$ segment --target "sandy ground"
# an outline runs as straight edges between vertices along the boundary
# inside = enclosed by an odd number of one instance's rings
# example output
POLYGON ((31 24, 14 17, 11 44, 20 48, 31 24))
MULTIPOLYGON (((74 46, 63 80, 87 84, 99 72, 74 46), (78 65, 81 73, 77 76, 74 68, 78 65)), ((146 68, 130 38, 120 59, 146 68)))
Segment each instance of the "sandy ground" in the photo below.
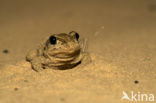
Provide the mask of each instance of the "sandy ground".
MULTIPOLYGON (((121 100, 123 90, 130 95, 131 91, 156 95, 156 25, 156 0, 87 0, 83 1, 69 0, 64 1, 54 0, 34 1, 36 0, 5 0, 0 0, 0 75, 0 103, 132 103, 132 101, 125 100, 121 100), (50 33, 60 33, 64 32, 67 33, 72 30, 75 30, 80 34, 81 38, 88 38, 88 51, 90 52, 92 59, 91 63, 81 68, 76 68, 69 70, 45 70, 42 72, 38 73, 32 70, 30 64, 25 61, 26 53, 37 45, 44 37, 50 33)), ((156 103, 156 99, 155 101, 152 103, 156 103)))

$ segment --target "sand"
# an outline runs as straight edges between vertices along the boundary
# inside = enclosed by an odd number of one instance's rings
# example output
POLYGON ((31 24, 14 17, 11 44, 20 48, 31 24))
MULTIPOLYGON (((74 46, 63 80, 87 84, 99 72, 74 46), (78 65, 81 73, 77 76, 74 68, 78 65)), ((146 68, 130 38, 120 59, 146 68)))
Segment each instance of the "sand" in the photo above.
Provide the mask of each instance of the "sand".
MULTIPOLYGON (((134 101, 121 100, 124 90, 129 96, 132 91, 137 94, 143 94, 143 93, 156 95, 156 28, 156 1, 154 0, 103 0, 87 0, 83 1, 81 0, 77 1, 69 0, 65 1, 53 0, 38 1, 22 0, 8 0, 4 1, 0 1, 0 80, 0 103, 75 103, 130 103, 134 101), (92 61, 91 63, 82 67, 79 67, 68 70, 58 70, 48 69, 38 73, 32 70, 30 63, 25 61, 25 57, 28 51, 38 45, 44 37, 52 33, 67 33, 73 30, 77 31, 80 34, 80 38, 86 38, 88 41, 88 51, 91 55, 92 61)), ((147 103, 144 98, 143 102, 147 103)))

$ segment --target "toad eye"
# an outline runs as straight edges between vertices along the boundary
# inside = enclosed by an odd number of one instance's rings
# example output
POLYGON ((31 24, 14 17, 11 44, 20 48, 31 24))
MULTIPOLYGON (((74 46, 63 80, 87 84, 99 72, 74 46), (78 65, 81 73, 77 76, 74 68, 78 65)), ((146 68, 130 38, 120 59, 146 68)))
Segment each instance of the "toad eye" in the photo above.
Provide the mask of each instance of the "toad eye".
POLYGON ((79 34, 77 32, 73 31, 72 31, 68 33, 70 34, 68 35, 71 35, 74 39, 75 37, 77 41, 79 38, 79 34))
POLYGON ((75 33, 75 36, 78 41, 79 38, 79 34, 77 33, 75 33))
POLYGON ((56 37, 54 36, 50 36, 49 40, 52 45, 56 44, 56 37))

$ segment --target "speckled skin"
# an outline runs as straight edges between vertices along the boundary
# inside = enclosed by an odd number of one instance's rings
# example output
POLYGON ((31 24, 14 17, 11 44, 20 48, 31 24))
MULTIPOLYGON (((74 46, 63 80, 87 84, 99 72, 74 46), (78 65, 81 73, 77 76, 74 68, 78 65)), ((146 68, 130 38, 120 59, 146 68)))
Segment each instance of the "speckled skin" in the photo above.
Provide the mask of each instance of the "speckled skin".
POLYGON ((80 64, 81 64, 87 60, 87 61, 89 60, 89 56, 88 53, 84 52, 83 47, 80 42, 76 37, 76 36, 74 35, 79 34, 74 31, 73 31, 68 34, 64 33, 57 34, 53 34, 47 37, 43 41, 37 48, 37 49, 32 50, 27 54, 26 59, 28 61, 31 63, 32 67, 35 71, 40 71, 44 69, 48 69, 48 68, 64 70, 65 69, 70 69, 80 64), (52 36, 56 37, 56 44, 51 44, 50 41, 50 37, 52 36))

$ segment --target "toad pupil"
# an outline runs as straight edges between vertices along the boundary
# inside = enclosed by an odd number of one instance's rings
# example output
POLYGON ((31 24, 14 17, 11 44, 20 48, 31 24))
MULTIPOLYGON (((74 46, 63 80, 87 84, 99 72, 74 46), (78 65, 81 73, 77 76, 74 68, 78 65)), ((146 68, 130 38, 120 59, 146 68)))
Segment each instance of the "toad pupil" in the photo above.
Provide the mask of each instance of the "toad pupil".
POLYGON ((51 36, 49 39, 51 44, 56 44, 56 37, 55 36, 51 36))
POLYGON ((76 32, 75 36, 78 41, 79 38, 79 34, 77 33, 76 32))

